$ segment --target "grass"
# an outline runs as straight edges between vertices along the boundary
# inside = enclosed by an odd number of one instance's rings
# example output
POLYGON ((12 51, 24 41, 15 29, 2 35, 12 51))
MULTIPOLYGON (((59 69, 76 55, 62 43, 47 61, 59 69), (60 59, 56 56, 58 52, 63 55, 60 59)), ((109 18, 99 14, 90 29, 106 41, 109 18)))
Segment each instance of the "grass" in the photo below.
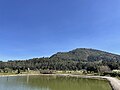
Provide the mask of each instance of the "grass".
MULTIPOLYGON (((40 72, 38 71, 28 70, 30 71, 20 71, 19 75, 20 74, 40 74, 40 72)), ((11 72, 7 72, 3 73, 5 72, 0 72, 0 75, 17 75, 18 74, 17 71, 11 71, 13 72, 9 71, 11 72)))
POLYGON ((115 77, 118 78, 120 81, 120 77, 115 77))

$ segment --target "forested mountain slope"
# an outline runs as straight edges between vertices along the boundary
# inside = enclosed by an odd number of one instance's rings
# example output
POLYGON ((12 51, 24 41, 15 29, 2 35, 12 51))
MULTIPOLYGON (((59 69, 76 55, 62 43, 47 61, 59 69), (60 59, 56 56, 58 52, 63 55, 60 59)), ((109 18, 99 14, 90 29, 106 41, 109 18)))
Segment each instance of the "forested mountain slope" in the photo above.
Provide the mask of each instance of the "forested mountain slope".
POLYGON ((67 52, 57 52, 59 53, 52 55, 54 56, 49 57, 52 59, 59 59, 66 60, 81 61, 94 61, 105 60, 110 61, 111 60, 116 61, 120 61, 120 55, 109 53, 107 52, 94 49, 80 48, 67 52))
POLYGON ((120 55, 109 53, 107 52, 94 49, 81 48, 77 48, 77 49, 67 52, 59 52, 55 54, 50 57, 36 58, 31 59, 27 60, 11 60, 7 62, 2 62, 1 60, 0 64, 0 68, 3 69, 9 68, 10 69, 14 70, 18 69, 25 70, 29 68, 33 70, 42 70, 46 69, 53 70, 78 70, 85 69, 89 71, 91 71, 98 72, 100 68, 109 70, 118 69, 120 69, 120 55))

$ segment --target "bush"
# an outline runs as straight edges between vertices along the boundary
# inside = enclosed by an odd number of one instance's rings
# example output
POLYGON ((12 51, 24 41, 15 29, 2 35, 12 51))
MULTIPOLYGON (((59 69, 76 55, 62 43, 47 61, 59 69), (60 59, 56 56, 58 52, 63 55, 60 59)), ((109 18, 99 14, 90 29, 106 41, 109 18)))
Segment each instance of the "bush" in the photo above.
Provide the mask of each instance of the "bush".
POLYGON ((53 71, 51 70, 41 70, 40 73, 43 74, 53 74, 53 71))
POLYGON ((108 75, 112 77, 114 77, 119 76, 120 78, 120 73, 110 72, 104 72, 103 74, 104 76, 108 75))

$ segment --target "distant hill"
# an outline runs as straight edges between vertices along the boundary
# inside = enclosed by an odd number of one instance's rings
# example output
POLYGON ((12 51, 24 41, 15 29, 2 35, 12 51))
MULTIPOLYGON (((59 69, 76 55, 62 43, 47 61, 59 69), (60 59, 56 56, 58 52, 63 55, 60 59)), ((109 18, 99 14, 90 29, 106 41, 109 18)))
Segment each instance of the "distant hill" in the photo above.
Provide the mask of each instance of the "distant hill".
POLYGON ((113 61, 120 61, 120 55, 114 54, 107 52, 99 50, 94 49, 82 48, 77 48, 77 49, 67 52, 59 52, 51 56, 50 58, 53 59, 67 60, 80 61, 98 61, 102 60, 113 61))
POLYGON ((28 68, 32 70, 63 70, 79 70, 84 69, 88 71, 98 72, 102 72, 116 69, 120 69, 120 55, 114 54, 107 52, 99 50, 94 49, 82 48, 78 48, 68 52, 59 52, 55 54, 50 57, 35 58, 27 60, 16 60, 5 62, 0 62, 0 69, 4 70, 3 71, 7 69, 5 68, 8 68, 12 70, 27 70, 28 68))

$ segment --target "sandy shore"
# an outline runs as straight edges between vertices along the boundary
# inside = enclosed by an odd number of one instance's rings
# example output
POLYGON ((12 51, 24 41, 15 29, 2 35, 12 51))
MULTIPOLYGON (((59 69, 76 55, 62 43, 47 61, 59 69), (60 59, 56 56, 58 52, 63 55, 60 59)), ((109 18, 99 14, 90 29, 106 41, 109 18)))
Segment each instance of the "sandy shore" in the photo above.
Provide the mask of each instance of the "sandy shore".
POLYGON ((66 76, 73 77, 86 78, 100 79, 104 79, 108 80, 113 90, 120 90, 120 80, 116 78, 104 76, 91 76, 79 75, 65 74, 18 74, 16 75, 0 75, 0 77, 5 77, 18 76, 23 76, 34 75, 38 75, 51 76, 66 76))

